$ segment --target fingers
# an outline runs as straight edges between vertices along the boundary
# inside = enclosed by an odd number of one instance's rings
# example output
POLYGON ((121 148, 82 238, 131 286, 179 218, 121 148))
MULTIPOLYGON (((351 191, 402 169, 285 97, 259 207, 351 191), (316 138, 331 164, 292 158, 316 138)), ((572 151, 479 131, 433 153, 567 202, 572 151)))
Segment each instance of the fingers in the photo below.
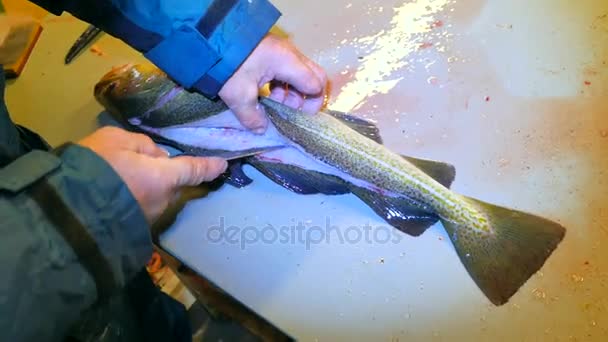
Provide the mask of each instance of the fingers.
POLYGON ((307 65, 315 74, 320 81, 323 88, 321 91, 323 92, 326 86, 327 82, 327 75, 323 68, 302 54, 301 58, 307 65))
POLYGON ((324 70, 317 64, 308 58, 293 46, 286 41, 275 37, 269 37, 268 42, 270 51, 279 51, 266 59, 271 61, 269 66, 270 70, 268 77, 272 79, 270 98, 293 108, 300 109, 307 113, 313 114, 318 112, 323 107, 327 80, 327 76, 324 70), (272 62, 273 57, 277 59, 277 62, 272 62))
POLYGON ((78 143, 86 146, 93 145, 95 150, 125 149, 131 151, 153 157, 168 157, 167 151, 157 146, 151 138, 141 133, 133 133, 118 127, 107 126, 99 129, 91 135, 86 137, 78 143))
POLYGON ((270 91, 269 98, 270 98, 275 101, 282 103, 284 102, 287 92, 286 85, 283 83, 275 80, 271 82, 270 83, 270 91))
POLYGON ((273 100, 284 104, 293 108, 299 109, 306 113, 315 114, 319 112, 323 106, 325 101, 325 94, 323 93, 319 96, 307 96, 303 95, 293 88, 287 90, 287 86, 283 83, 277 82, 273 82, 271 85, 271 91, 269 97, 273 100))
POLYGON ((286 40, 273 35, 268 35, 251 54, 220 90, 219 96, 234 113, 242 124, 247 128, 258 134, 265 132, 268 123, 265 111, 258 101, 259 88, 267 82, 271 82, 271 89, 270 98, 293 108, 301 109, 308 113, 314 114, 322 108, 325 98, 324 98, 327 81, 327 75, 321 67, 305 56, 286 40), (288 84, 290 88, 285 88, 282 84, 288 84))
POLYGON ((133 134, 128 141, 133 144, 132 149, 134 152, 157 158, 168 158, 168 152, 165 150, 157 146, 152 139, 145 135, 141 134, 133 134))
POLYGON ((187 186, 195 186, 204 182, 210 181, 220 176, 227 169, 227 163, 224 159, 213 158, 181 157, 170 159, 166 151, 159 147, 147 135, 132 133, 113 127, 108 127, 101 129, 79 141, 79 144, 90 149, 104 159, 118 174, 126 184, 142 209, 149 222, 156 220, 174 197, 179 195, 180 188, 187 186))
POLYGON ((300 109, 304 103, 304 99, 302 95, 297 91, 293 89, 289 89, 285 98, 284 103, 284 104, 288 106, 296 109, 300 109))
POLYGON ((208 182, 213 180, 220 176, 227 168, 227 163, 224 159, 218 158, 205 158, 184 156, 171 159, 164 160, 164 167, 168 176, 173 178, 171 184, 175 190, 176 189, 185 186, 195 186, 204 182, 208 182))
POLYGON ((286 40, 271 36, 266 40, 269 44, 268 51, 273 52, 268 59, 270 64, 272 79, 283 81, 307 96, 311 96, 318 95, 324 92, 324 89, 327 82, 327 76, 323 69, 303 54, 294 46, 286 40))
POLYGON ((320 66, 309 59, 303 56, 304 61, 320 80, 322 85, 322 90, 318 94, 311 96, 307 96, 302 106, 302 111, 310 114, 314 114, 318 112, 323 106, 325 101, 325 97, 327 86, 327 75, 324 70, 320 66))
POLYGON ((264 133, 268 124, 264 110, 258 102, 258 93, 257 82, 249 80, 244 76, 236 75, 236 77, 229 80, 219 93, 220 96, 227 106, 232 110, 243 126, 258 134, 264 133))
POLYGON ((318 77, 316 72, 308 66, 308 64, 303 62, 297 54, 293 51, 283 58, 279 55, 275 55, 275 61, 269 61, 275 66, 273 72, 274 79, 288 83, 302 93, 309 95, 318 95, 323 91, 324 85, 323 80, 318 77))
POLYGON ((324 104, 325 98, 324 96, 318 96, 316 97, 309 97, 304 100, 302 105, 301 108, 303 112, 310 114, 315 114, 319 112, 322 108, 324 104))

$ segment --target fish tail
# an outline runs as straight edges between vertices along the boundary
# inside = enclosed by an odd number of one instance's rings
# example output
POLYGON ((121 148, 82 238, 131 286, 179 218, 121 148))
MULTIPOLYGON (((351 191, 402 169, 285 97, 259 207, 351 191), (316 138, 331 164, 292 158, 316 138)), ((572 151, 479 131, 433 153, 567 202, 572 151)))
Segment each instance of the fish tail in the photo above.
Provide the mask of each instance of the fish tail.
POLYGON ((541 217, 483 202, 472 198, 464 197, 465 201, 471 204, 484 214, 487 220, 490 231, 486 232, 475 228, 474 224, 460 223, 445 219, 441 219, 455 247, 457 253, 468 272, 477 285, 490 301, 496 305, 505 304, 531 276, 539 270, 565 236, 565 228, 557 223, 541 217))

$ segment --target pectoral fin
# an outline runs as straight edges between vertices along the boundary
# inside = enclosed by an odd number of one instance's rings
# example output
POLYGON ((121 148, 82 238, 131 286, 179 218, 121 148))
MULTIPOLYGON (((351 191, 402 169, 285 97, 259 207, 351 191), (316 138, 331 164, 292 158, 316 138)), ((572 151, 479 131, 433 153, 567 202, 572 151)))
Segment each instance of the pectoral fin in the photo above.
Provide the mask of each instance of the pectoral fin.
POLYGON ((352 186, 351 191, 387 222, 392 226, 405 233, 412 236, 418 236, 425 232, 427 229, 438 221, 437 216, 422 209, 412 200, 406 197, 389 197, 361 187, 352 186))
POLYGON ((346 183, 341 178, 311 170, 306 170, 296 166, 286 164, 262 161, 252 158, 249 163, 271 180, 287 189, 299 194, 317 194, 336 195, 349 193, 350 191, 346 183))
POLYGON ((242 168, 243 165, 242 160, 234 160, 229 162, 228 168, 225 173, 221 177, 224 182, 233 186, 237 188, 241 188, 250 184, 254 181, 247 176, 244 172, 242 168))

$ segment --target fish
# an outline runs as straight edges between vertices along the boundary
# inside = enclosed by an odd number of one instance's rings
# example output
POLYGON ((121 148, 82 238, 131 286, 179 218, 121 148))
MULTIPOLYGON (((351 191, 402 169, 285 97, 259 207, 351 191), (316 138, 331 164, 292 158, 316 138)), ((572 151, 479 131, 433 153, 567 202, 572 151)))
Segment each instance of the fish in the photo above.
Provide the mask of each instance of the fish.
POLYGON ((376 125, 355 115, 325 108, 312 116, 260 95, 259 104, 264 107, 270 122, 265 134, 255 135, 241 125, 234 114, 219 98, 210 99, 198 93, 179 86, 154 65, 144 64, 129 64, 114 68, 101 77, 94 90, 95 98, 106 110, 132 130, 146 134, 158 143, 172 146, 189 155, 227 157, 231 161, 224 182, 236 187, 245 187, 253 181, 243 172, 243 165, 250 165, 272 181, 297 194, 355 195, 390 225, 405 234, 416 237, 438 222, 443 226, 464 268, 485 297, 496 306, 506 304, 531 277, 540 270, 565 237, 566 228, 559 223, 531 213, 501 206, 454 192, 451 187, 456 175, 455 167, 449 163, 400 155, 387 148, 376 125))

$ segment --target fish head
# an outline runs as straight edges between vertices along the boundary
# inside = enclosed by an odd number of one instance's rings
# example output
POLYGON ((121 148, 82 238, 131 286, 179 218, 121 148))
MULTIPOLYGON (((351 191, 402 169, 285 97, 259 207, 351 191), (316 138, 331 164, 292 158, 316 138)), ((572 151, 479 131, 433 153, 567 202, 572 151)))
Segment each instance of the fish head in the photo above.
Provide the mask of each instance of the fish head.
POLYGON ((175 82, 164 72, 151 63, 143 64, 127 64, 114 67, 99 80, 94 89, 94 95, 97 100, 108 112, 120 121, 125 121, 132 125, 142 127, 164 127, 190 123, 212 117, 220 114, 228 109, 221 99, 212 100, 197 92, 184 89, 175 82))
POLYGON ((123 119, 128 119, 142 115, 152 107, 162 93, 175 84, 169 80, 166 74, 151 64, 133 64, 132 63, 114 67, 101 78, 94 87, 94 95, 97 101, 108 110, 111 114, 116 115, 123 119))

